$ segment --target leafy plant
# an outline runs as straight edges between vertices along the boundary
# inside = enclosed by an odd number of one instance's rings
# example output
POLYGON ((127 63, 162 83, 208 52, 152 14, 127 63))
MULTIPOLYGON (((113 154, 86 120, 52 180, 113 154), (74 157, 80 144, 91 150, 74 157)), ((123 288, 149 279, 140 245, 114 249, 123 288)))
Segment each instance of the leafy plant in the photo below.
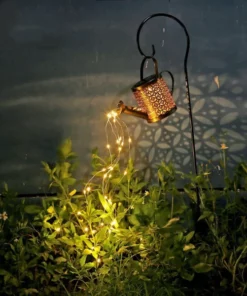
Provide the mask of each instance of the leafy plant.
POLYGON ((246 202, 238 188, 242 186, 246 188, 247 166, 244 162, 237 166, 234 175, 231 179, 225 169, 225 187, 223 191, 214 190, 210 181, 210 171, 208 167, 202 167, 198 176, 186 175, 176 170, 172 164, 161 163, 157 171, 159 184, 155 185, 149 184, 140 179, 131 159, 127 162, 127 166, 123 171, 114 155, 102 160, 95 149, 92 154, 92 177, 88 182, 77 181, 73 174, 77 164, 76 156, 73 152, 71 140, 66 139, 59 148, 57 162, 53 164, 42 162, 43 167, 49 178, 49 187, 56 191, 56 196, 43 198, 39 204, 28 204, 25 200, 19 201, 6 185, 0 200, 0 261, 2 262, 0 270, 0 294, 5 295, 101 295, 105 296, 124 295, 198 295, 246 295, 246 278, 247 274, 246 255, 247 248, 246 227, 246 202), (204 232, 197 230, 195 216, 196 188, 199 189, 201 204, 199 221, 205 221, 204 232), (187 180, 183 194, 177 190, 176 181, 181 178, 187 180))

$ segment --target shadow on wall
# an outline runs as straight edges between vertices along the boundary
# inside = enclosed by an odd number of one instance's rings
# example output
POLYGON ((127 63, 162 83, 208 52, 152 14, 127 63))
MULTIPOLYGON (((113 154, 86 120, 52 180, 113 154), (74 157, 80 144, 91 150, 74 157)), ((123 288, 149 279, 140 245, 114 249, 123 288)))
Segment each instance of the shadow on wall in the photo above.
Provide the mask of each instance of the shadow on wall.
MULTIPOLYGON (((220 70, 201 73, 191 75, 190 79, 192 102, 192 108, 195 127, 195 136, 198 165, 211 161, 211 166, 215 172, 214 186, 220 186, 220 181, 218 167, 220 159, 220 144, 225 143, 229 147, 228 154, 228 162, 230 169, 237 162, 246 159, 247 146, 246 142, 247 134, 247 121, 246 116, 247 108, 247 104, 242 84, 244 76, 238 78, 240 69, 239 69, 232 75, 227 63, 218 56, 217 62, 224 66, 220 70)), ((153 124, 148 124, 133 118, 130 123, 136 147, 135 159, 140 168, 145 168, 145 174, 147 179, 154 177, 155 169, 156 165, 163 161, 168 162, 170 161, 175 162, 177 168, 186 172, 192 170, 192 163, 190 127, 189 118, 187 108, 187 101, 185 97, 185 89, 181 87, 175 90, 174 97, 178 107, 177 112, 172 115, 161 122, 153 124)), ((245 68, 247 63, 243 63, 240 68, 245 68)), ((180 79, 181 85, 184 78, 181 75, 180 79)), ((210 69, 210 62, 208 59, 207 64, 210 69)))

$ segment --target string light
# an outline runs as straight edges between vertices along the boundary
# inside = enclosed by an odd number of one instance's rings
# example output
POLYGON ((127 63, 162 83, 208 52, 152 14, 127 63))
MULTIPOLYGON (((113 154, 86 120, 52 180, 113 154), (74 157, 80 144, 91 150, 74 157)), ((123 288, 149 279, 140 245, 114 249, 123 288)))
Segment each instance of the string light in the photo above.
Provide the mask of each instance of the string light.
POLYGON ((115 226, 117 223, 116 219, 115 221, 114 219, 111 223, 112 226, 115 226))
POLYGON ((101 263, 101 259, 100 258, 96 258, 98 259, 96 260, 98 264, 101 263))

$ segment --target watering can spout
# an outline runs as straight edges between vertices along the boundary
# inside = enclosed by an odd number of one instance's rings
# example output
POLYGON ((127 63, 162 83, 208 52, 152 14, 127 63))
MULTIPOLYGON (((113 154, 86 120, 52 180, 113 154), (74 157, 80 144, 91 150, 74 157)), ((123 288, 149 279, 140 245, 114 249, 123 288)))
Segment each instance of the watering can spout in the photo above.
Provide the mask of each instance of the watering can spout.
POLYGON ((147 113, 140 111, 140 108, 127 106, 122 102, 124 101, 119 101, 117 111, 119 115, 122 113, 130 115, 141 118, 146 119, 148 122, 148 118, 149 118, 147 113))

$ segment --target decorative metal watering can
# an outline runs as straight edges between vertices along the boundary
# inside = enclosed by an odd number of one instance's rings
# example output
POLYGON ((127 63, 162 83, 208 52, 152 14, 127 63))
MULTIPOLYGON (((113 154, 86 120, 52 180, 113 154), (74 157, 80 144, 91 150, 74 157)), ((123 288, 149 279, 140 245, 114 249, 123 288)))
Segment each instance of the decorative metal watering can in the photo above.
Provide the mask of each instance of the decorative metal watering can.
MULTIPOLYGON (((139 108, 125 106, 121 100, 118 106, 121 112, 132 115, 146 119, 149 123, 153 123, 159 121, 164 118, 176 111, 177 108, 172 96, 172 90, 171 93, 166 83, 162 77, 161 73, 158 72, 158 65, 157 60, 153 57, 145 57, 142 62, 140 69, 140 81, 138 82, 131 88, 137 102, 139 108), (152 59, 154 66, 155 70, 155 74, 149 76, 143 79, 143 70, 146 59, 152 59)), ((171 75, 172 83, 175 83, 172 75, 168 70, 167 72, 171 75)))

